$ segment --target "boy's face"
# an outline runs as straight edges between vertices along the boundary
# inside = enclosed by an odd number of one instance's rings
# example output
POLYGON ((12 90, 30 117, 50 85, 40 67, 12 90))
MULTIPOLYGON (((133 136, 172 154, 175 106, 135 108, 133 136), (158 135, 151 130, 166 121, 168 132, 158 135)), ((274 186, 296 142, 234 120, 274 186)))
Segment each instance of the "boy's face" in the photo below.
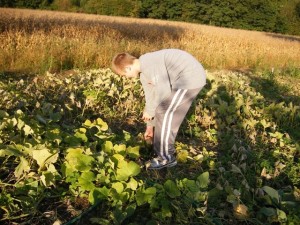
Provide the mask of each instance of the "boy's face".
POLYGON ((126 76, 128 78, 136 78, 138 77, 140 72, 139 69, 139 65, 138 67, 137 63, 134 63, 125 67, 124 76, 126 76))

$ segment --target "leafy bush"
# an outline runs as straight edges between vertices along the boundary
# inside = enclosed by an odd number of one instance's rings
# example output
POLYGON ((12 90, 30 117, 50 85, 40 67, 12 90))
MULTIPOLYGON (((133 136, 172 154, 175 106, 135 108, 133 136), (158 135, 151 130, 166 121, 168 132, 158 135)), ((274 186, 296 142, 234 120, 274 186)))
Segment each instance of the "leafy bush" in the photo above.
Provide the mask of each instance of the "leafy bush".
POLYGON ((157 172, 144 170, 144 162, 151 154, 148 147, 141 138, 144 126, 138 118, 143 108, 143 92, 137 80, 126 80, 114 74, 108 69, 81 72, 76 70, 71 76, 49 74, 45 77, 9 77, 3 74, 0 80, 0 92, 3 97, 0 100, 0 181, 1 189, 0 204, 1 222, 8 224, 12 222, 38 224, 49 224, 65 222, 78 215, 91 206, 96 207, 84 220, 96 224, 134 224, 138 223, 155 224, 224 224, 299 223, 299 206, 299 140, 288 129, 300 129, 300 109, 292 103, 275 103, 251 87, 250 78, 237 73, 208 73, 208 83, 195 102, 180 131, 176 145, 178 166, 157 172))

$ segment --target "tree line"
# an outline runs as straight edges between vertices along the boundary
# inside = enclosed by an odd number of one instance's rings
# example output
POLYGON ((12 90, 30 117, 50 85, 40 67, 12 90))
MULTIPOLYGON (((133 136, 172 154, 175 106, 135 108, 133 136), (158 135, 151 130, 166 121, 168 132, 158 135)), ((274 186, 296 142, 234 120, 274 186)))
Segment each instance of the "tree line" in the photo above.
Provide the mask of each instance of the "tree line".
POLYGON ((183 0, 91 0, 0 0, 0 7, 15 7, 22 8, 45 9, 80 12, 105 15, 120 16, 143 18, 150 18, 191 22, 225 27, 254 30, 280 33, 300 35, 300 0, 183 0))

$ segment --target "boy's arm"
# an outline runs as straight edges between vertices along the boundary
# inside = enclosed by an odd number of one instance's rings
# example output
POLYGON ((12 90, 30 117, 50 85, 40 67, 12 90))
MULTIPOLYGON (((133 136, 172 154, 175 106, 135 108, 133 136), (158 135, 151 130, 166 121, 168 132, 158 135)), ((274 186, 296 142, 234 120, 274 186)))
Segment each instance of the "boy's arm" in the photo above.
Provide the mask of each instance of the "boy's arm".
MULTIPOLYGON (((151 118, 152 118, 156 115, 155 114, 156 109, 160 103, 164 98, 168 97, 171 92, 171 86, 169 81, 168 78, 163 76, 159 77, 159 79, 155 80, 155 85, 148 83, 148 80, 142 75, 141 74, 140 79, 144 90, 145 96, 146 104, 144 112, 151 118)), ((147 121, 147 125, 152 126, 154 126, 155 122, 155 118, 153 120, 147 121)))
POLYGON ((148 83, 148 82, 145 78, 141 76, 141 80, 140 78, 142 84, 145 96, 145 100, 146 104, 145 103, 145 108, 144 112, 146 112, 149 116, 154 117, 155 115, 155 108, 156 110, 155 102, 156 98, 155 87, 154 85, 148 83))

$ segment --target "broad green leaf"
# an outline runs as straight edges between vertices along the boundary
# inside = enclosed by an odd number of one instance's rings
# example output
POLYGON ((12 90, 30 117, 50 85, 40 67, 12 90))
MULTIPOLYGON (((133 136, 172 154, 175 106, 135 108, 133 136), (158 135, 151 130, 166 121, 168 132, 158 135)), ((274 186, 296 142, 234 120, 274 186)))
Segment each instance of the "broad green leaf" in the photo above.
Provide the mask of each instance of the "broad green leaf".
POLYGON ((134 203, 135 204, 130 204, 130 205, 126 207, 126 213, 127 213, 126 217, 128 218, 133 215, 136 209, 136 204, 134 203))
POLYGON ((171 180, 167 180, 164 184, 164 188, 166 192, 171 198, 175 198, 180 196, 181 194, 176 184, 171 180))
POLYGON ((88 171, 91 169, 91 165, 94 160, 94 159, 92 156, 86 155, 83 154, 83 150, 79 148, 71 148, 67 150, 68 154, 67 153, 66 159, 71 167, 74 168, 79 171, 88 171))
POLYGON ((105 122, 100 118, 99 117, 96 121, 96 123, 100 128, 100 130, 105 131, 109 130, 108 129, 108 126, 106 122, 105 122))
POLYGON ((107 187, 103 186, 105 187, 99 188, 95 188, 90 191, 89 196, 89 203, 90 201, 93 205, 94 204, 102 200, 108 199, 107 198, 109 194, 109 189, 107 189, 107 187))
POLYGON ((131 177, 129 182, 127 184, 127 188, 131 188, 130 189, 135 191, 136 190, 138 186, 138 182, 132 177, 131 177))
POLYGON ((102 150, 107 153, 112 153, 113 147, 113 143, 110 141, 105 141, 105 142, 102 146, 102 150))
POLYGON ((24 173, 30 171, 30 167, 28 162, 24 157, 20 157, 20 162, 18 166, 17 166, 15 170, 14 175, 18 178, 24 173))
POLYGON ((146 203, 151 203, 151 201, 154 197, 156 194, 156 188, 154 187, 150 187, 145 190, 143 189, 138 189, 136 193, 136 194, 135 198, 136 196, 137 205, 140 206, 146 203))
POLYGON ((215 187, 216 188, 214 188, 210 190, 209 189, 208 196, 210 198, 216 198, 222 195, 223 195, 223 191, 215 187))
POLYGON ((93 181, 94 181, 96 176, 95 175, 93 172, 89 171, 86 171, 81 174, 81 178, 86 180, 93 181))
POLYGON ((235 203, 237 200, 237 198, 234 194, 230 194, 228 195, 226 201, 227 199, 227 202, 231 203, 235 203))
POLYGON ((32 152, 32 158, 36 160, 38 165, 41 167, 42 167, 46 164, 56 163, 55 162, 57 161, 58 157, 58 153, 56 152, 50 152, 50 150, 46 148, 42 149, 34 150, 32 152))
POLYGON ((125 141, 129 141, 131 138, 131 134, 128 132, 123 130, 123 133, 125 141))
POLYGON ((283 223, 287 221, 287 217, 285 212, 277 208, 276 211, 277 209, 277 214, 279 222, 283 223))
POLYGON ((57 143, 59 145, 62 141, 62 139, 60 129, 56 128, 57 129, 53 129, 46 132, 46 137, 47 137, 49 141, 53 141, 57 143))
POLYGON ((136 163, 132 161, 131 160, 128 164, 128 170, 130 174, 130 176, 135 176, 139 174, 140 172, 140 166, 136 163))
POLYGON ((170 209, 170 205, 169 201, 163 201, 162 204, 161 213, 163 218, 170 217, 168 218, 172 217, 172 213, 170 209))
POLYGON ((18 123, 17 126, 19 130, 23 130, 22 129, 25 125, 24 121, 20 119, 18 119, 18 123))
POLYGON ((85 128, 81 128, 79 129, 78 129, 76 133, 73 135, 77 138, 80 139, 84 142, 87 142, 88 140, 87 136, 86 135, 86 130, 85 128))
POLYGON ((120 181, 125 181, 130 177, 138 175, 140 172, 140 166, 134 162, 132 161, 131 160, 128 164, 125 160, 124 162, 118 164, 117 173, 116 179, 120 181))
POLYGON ((18 109, 19 110, 15 111, 15 115, 18 117, 25 115, 24 114, 22 110, 18 109))
POLYGON ((195 193, 197 193, 199 191, 199 187, 197 186, 196 181, 187 179, 188 178, 184 178, 183 183, 184 181, 185 188, 187 188, 190 192, 195 193))
POLYGON ((121 210, 117 208, 113 211, 112 216, 111 214, 114 224, 122 224, 123 222, 126 218, 127 214, 126 212, 123 212, 123 210, 121 210))
POLYGON ((66 182, 72 183, 76 183, 77 182, 79 177, 80 177, 80 175, 75 168, 71 166, 68 162, 64 162, 64 164, 62 164, 61 168, 61 172, 63 176, 66 180, 66 182))
POLYGON ((209 180, 209 172, 205 172, 203 173, 197 177, 197 183, 200 188, 207 188, 210 181, 209 180))
POLYGON ((92 122, 90 120, 86 120, 84 123, 84 127, 85 126, 89 128, 93 126, 92 122))
POLYGON ((120 194, 121 193, 124 191, 124 186, 121 182, 117 182, 112 184, 112 188, 116 190, 116 192, 120 194))
POLYGON ((67 144, 68 142, 68 146, 70 147, 75 146, 73 147, 78 146, 81 144, 81 139, 78 138, 74 136, 69 136, 69 135, 65 137, 64 140, 67 144))
POLYGON ((274 202, 278 204, 279 202, 279 196, 278 191, 268 186, 264 186, 263 188, 262 186, 262 190, 264 190, 271 198, 274 202))
POLYGON ((120 165, 118 164, 124 162, 125 159, 123 158, 125 157, 119 154, 114 154, 111 159, 112 159, 113 162, 118 166, 120 165))
POLYGON ((268 217, 276 216, 277 214, 277 213, 276 209, 267 207, 262 207, 264 208, 261 208, 259 212, 267 216, 268 217))
POLYGON ((57 174, 58 173, 54 165, 55 164, 50 164, 47 169, 47 171, 52 172, 50 173, 57 174))
POLYGON ((34 132, 30 126, 26 125, 23 127, 23 130, 26 136, 27 136, 34 133, 34 132))
POLYGON ((90 191, 91 190, 95 188, 95 186, 93 182, 91 182, 95 180, 95 176, 93 172, 89 171, 86 171, 81 174, 81 175, 78 179, 78 184, 79 184, 81 189, 84 190, 90 191))
POLYGON ((139 146, 135 146, 135 147, 130 146, 127 148, 127 152, 128 156, 135 159, 140 157, 140 153, 139 152, 140 148, 139 146))
POLYGON ((7 122, 7 128, 9 129, 13 129, 17 124, 17 119, 15 118, 11 118, 13 119, 8 119, 7 122))
POLYGON ((121 144, 119 145, 114 145, 113 149, 114 149, 116 153, 121 153, 119 154, 125 153, 126 149, 126 145, 125 144, 121 144))
POLYGON ((9 115, 6 111, 2 110, 0 110, 0 119, 2 119, 8 117, 9 115))

